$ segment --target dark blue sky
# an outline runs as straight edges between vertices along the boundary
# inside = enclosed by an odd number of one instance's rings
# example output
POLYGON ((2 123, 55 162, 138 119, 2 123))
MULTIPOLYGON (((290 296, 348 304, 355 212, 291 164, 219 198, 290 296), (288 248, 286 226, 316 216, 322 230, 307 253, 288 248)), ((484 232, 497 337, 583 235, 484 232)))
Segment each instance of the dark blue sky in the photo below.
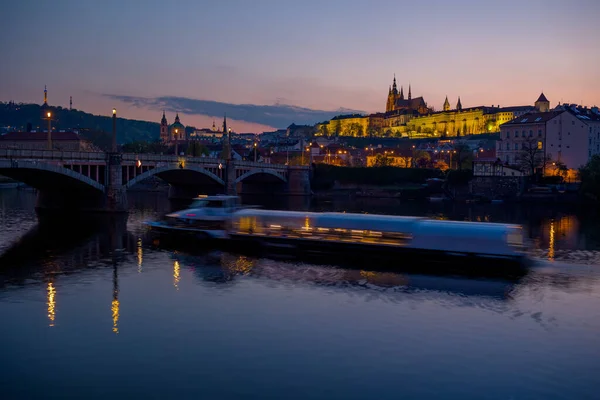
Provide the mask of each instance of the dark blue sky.
MULTIPOLYGON (((173 97, 238 104, 271 105, 278 103, 329 111, 344 108, 371 112, 383 110, 388 87, 394 74, 405 87, 411 82, 414 96, 423 95, 430 105, 440 109, 446 94, 453 104, 459 94, 464 107, 488 104, 514 105, 531 104, 543 89, 551 102, 581 102, 587 105, 600 104, 600 66, 599 34, 600 2, 594 0, 550 1, 535 0, 519 1, 430 0, 426 2, 334 0, 327 1, 241 0, 200 1, 110 0, 63 0, 51 2, 22 0, 2 3, 0 83, 0 100, 40 102, 44 84, 48 85, 51 103, 66 106, 72 94, 75 107, 96 113, 108 113, 114 105, 124 117, 160 120, 157 97, 173 97), (114 96, 143 97, 141 102, 121 102, 114 96)), ((244 123, 242 113, 235 115, 239 130, 259 130, 274 122, 259 115, 244 123)), ((208 126, 214 116, 202 117, 206 109, 188 110, 182 117, 184 123, 208 126)))

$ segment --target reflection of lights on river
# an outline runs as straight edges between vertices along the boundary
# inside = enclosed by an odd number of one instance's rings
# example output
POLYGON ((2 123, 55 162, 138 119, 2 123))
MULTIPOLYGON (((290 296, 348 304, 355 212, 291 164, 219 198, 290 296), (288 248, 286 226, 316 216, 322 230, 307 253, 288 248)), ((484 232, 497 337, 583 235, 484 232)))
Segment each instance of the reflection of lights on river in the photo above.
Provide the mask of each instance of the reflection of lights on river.
POLYGON ((113 321, 113 326, 112 331, 116 334, 120 333, 119 332, 118 328, 119 312, 120 304, 117 298, 114 298, 111 304, 112 317, 113 321))
POLYGON ((178 260, 176 260, 174 261, 173 272, 174 286, 177 290, 178 288, 178 284, 180 280, 180 264, 178 260))
POLYGON ((143 254, 142 245, 142 240, 143 239, 139 238, 137 244, 137 257, 138 269, 138 273, 141 273, 142 271, 143 254))
POLYGON ((55 300, 56 290, 52 282, 48 282, 47 289, 47 304, 48 318, 50 321, 49 326, 54 326, 55 314, 55 306, 56 308, 55 300))
POLYGON ((553 219, 550 223, 549 241, 548 258, 553 261, 555 254, 555 233, 554 222, 553 219))

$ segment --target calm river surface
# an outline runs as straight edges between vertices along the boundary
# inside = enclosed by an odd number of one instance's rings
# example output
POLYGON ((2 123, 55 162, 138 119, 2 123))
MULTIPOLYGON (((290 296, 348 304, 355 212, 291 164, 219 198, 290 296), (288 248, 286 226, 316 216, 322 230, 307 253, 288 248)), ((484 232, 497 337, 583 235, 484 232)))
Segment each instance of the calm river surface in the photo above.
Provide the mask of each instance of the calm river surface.
POLYGON ((252 258, 216 251, 195 254, 155 249, 148 244, 143 221, 160 217, 172 207, 162 193, 132 193, 128 218, 96 224, 66 218, 60 223, 37 223, 34 191, 0 190, 0 399, 53 398, 348 399, 599 399, 597 382, 600 375, 600 226, 597 218, 577 211, 495 205, 468 207, 404 204, 394 200, 335 201, 311 205, 300 199, 245 200, 279 208, 362 211, 524 224, 537 266, 519 282, 373 272, 374 266, 366 265, 362 270, 333 265, 317 265, 252 258))

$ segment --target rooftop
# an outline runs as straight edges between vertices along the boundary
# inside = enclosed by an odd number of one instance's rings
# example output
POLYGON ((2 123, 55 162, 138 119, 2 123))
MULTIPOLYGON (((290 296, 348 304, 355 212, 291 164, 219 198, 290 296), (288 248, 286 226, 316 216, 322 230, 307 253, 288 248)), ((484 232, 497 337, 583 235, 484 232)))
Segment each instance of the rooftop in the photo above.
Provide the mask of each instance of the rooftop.
POLYGON ((564 112, 564 110, 556 110, 554 111, 543 112, 529 113, 524 115, 516 118, 502 125, 502 127, 507 126, 519 125, 528 124, 535 124, 544 123, 554 118, 564 112))

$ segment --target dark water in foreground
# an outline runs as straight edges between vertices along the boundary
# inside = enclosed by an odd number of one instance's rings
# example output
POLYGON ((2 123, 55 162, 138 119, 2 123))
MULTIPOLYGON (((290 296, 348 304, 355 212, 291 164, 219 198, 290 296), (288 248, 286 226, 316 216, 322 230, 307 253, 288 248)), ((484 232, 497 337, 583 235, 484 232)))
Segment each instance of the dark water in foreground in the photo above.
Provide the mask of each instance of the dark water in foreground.
MULTIPOLYGON (((474 399, 598 399, 597 380, 600 375, 600 276, 598 239, 600 230, 594 219, 568 210, 487 206, 472 208, 406 204, 375 200, 350 204, 344 201, 312 205, 313 208, 436 216, 442 218, 500 221, 524 223, 538 266, 521 281, 483 280, 373 272, 374 266, 365 265, 362 270, 251 258, 216 251, 194 254, 154 249, 147 244, 142 221, 158 217, 170 207, 161 194, 132 194, 128 221, 107 221, 102 225, 78 224, 38 225, 33 209, 34 193, 9 190, 0 192, 0 398, 118 398, 297 399, 320 398, 350 399, 445 398, 474 399)), ((279 200, 269 206, 307 208, 300 200, 286 205, 279 200)))

